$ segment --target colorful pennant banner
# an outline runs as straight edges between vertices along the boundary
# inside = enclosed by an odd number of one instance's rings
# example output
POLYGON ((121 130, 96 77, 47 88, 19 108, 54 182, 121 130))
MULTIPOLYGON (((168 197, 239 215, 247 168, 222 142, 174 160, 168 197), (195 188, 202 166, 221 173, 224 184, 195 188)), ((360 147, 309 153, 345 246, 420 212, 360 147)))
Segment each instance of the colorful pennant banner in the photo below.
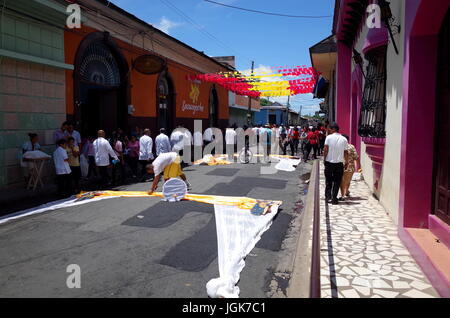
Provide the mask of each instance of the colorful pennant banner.
POLYGON ((189 76, 187 80, 205 82, 218 84, 228 90, 233 92, 238 95, 248 96, 253 98, 264 97, 272 97, 289 96, 312 93, 317 79, 319 75, 312 67, 300 66, 291 68, 283 67, 272 68, 276 72, 246 75, 241 72, 224 72, 208 74, 201 74, 189 76))

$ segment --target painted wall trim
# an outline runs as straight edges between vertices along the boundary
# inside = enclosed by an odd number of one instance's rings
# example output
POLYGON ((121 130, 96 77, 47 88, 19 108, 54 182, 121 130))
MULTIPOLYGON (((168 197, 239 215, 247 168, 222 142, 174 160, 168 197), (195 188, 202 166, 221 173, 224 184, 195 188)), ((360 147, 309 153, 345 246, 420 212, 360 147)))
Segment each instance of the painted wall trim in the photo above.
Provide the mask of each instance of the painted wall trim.
POLYGON ((435 215, 429 215, 429 228, 432 233, 444 244, 450 249, 450 226, 445 223, 435 215))
POLYGON ((47 59, 34 56, 26 54, 18 53, 13 51, 2 49, 0 49, 0 56, 6 57, 33 63, 46 65, 58 68, 69 70, 74 70, 74 66, 72 65, 59 62, 47 59))
POLYGON ((450 297, 450 290, 449 288, 450 284, 444 276, 442 272, 438 270, 430 259, 427 254, 416 241, 408 230, 407 228, 399 228, 398 233, 400 239, 407 248, 412 256, 421 268, 424 273, 430 281, 433 286, 441 296, 446 298, 450 297))

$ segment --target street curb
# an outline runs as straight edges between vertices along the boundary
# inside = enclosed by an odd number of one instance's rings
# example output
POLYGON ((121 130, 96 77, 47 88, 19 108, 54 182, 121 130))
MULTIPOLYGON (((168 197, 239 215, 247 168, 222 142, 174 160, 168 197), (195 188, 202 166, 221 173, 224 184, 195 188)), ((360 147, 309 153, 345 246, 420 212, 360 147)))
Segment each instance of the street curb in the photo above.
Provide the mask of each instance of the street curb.
POLYGON ((296 253, 293 260, 293 268, 290 281, 287 290, 287 298, 310 298, 311 269, 312 257, 312 240, 313 234, 314 212, 315 182, 318 177, 316 171, 316 165, 320 163, 315 160, 312 171, 307 195, 301 232, 298 239, 296 253))

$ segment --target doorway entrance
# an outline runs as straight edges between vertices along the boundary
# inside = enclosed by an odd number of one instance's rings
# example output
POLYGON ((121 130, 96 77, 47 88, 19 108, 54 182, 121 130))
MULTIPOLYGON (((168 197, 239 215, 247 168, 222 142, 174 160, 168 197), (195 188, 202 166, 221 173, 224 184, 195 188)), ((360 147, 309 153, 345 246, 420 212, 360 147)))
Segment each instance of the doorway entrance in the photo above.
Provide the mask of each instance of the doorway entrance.
POLYGON ((436 118, 437 129, 436 133, 435 172, 435 198, 434 211, 435 215, 444 221, 445 223, 450 224, 450 9, 440 31, 440 37, 438 71, 437 113, 436 118))
POLYGON ((215 86, 213 86, 210 93, 209 104, 209 115, 210 127, 220 128, 218 126, 218 117, 219 103, 218 94, 215 86))
POLYGON ((108 136, 114 131, 119 128, 126 128, 127 110, 127 79, 128 67, 120 52, 107 33, 94 33, 85 38, 79 48, 75 65, 75 76, 74 87, 76 105, 75 116, 77 126, 83 136, 96 136, 96 132, 101 129, 105 131, 108 136))
POLYGON ((157 89, 158 103, 157 101, 158 117, 158 129, 164 128, 166 129, 166 133, 170 134, 174 128, 174 99, 175 101, 174 85, 167 72, 163 72, 160 76, 158 80, 157 89))

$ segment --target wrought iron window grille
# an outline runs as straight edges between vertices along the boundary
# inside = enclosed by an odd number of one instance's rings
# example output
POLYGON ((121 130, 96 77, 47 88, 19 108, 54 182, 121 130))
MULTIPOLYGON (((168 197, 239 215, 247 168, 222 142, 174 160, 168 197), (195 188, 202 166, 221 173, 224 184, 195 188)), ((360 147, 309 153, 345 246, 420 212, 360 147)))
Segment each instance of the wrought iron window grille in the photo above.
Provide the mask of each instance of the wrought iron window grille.
POLYGON ((361 137, 384 138, 386 137, 385 127, 386 117, 386 66, 387 46, 382 46, 382 47, 369 51, 365 56, 369 63, 367 67, 363 96, 358 132, 361 137))

